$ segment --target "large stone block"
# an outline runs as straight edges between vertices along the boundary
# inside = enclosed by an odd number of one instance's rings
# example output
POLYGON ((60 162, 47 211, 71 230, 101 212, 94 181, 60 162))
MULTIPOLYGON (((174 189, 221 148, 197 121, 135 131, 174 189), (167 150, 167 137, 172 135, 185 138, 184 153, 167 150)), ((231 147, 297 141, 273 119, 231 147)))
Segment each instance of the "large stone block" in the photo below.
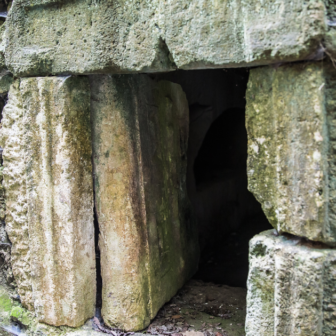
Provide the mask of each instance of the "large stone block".
POLYGON ((90 102, 90 89, 88 79, 77 77, 51 77, 16 80, 10 88, 8 104, 4 107, 1 134, 1 146, 3 147, 4 183, 6 194, 6 229, 12 244, 12 266, 22 304, 36 313, 40 321, 52 325, 66 325, 76 327, 82 324, 94 314, 96 285, 93 213, 93 195, 91 153, 90 102))
POLYGON ((325 0, 276 0, 272 1, 254 0, 171 0, 167 1, 151 0, 126 1, 122 0, 75 0, 71 1, 55 0, 16 0, 13 4, 6 23, 6 63, 16 76, 27 76, 52 74, 85 73, 155 72, 171 70, 175 68, 190 69, 224 67, 239 67, 247 65, 257 65, 316 58, 323 54, 322 42, 326 40, 330 54, 336 49, 336 36, 333 20, 336 11, 335 4, 325 0))
POLYGON ((256 197, 261 204, 271 224, 280 232, 285 232, 333 245, 336 244, 336 164, 335 156, 336 142, 336 70, 327 62, 297 64, 272 68, 268 67, 251 70, 247 93, 247 107, 248 157, 248 169, 249 189, 256 197))
POLYGON ((100 231, 99 241, 103 287, 102 292, 102 314, 106 324, 128 330, 140 330, 147 326, 163 304, 171 298, 184 283, 196 271, 198 260, 198 242, 196 226, 192 218, 186 193, 186 156, 188 133, 188 106, 186 98, 180 86, 166 81, 154 82, 145 75, 91 76, 92 104, 93 144, 95 196, 96 208, 100 231))
POLYGON ((295 335, 328 336, 335 335, 336 331, 336 250, 327 248, 321 243, 311 243, 299 238, 291 236, 275 236, 271 229, 256 236, 250 241, 250 268, 248 282, 246 329, 246 336, 270 336, 283 335, 290 336, 295 335))

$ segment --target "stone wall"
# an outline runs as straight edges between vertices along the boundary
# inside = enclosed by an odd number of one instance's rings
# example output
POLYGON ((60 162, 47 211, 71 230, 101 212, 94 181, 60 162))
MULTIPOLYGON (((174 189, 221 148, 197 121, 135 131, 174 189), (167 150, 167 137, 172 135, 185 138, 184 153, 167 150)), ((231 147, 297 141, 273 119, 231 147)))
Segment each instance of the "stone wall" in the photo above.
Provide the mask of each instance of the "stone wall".
MULTIPOLYGON (((336 34, 336 3, 331 0, 276 0, 272 1, 204 0, 133 1, 109 0, 17 0, 1 2, 3 10, 8 6, 8 20, 0 28, 0 95, 10 91, 2 122, 1 143, 3 149, 3 187, 0 191, 0 221, 6 203, 5 234, 1 225, 1 244, 6 244, 5 256, 9 278, 13 274, 13 291, 4 286, 0 288, 0 325, 17 321, 33 335, 77 334, 66 327, 84 326, 80 333, 93 334, 90 319, 95 313, 96 275, 93 220, 94 198, 98 220, 103 284, 103 318, 107 325, 133 330, 144 328, 162 305, 172 297, 196 268, 198 253, 195 227, 186 193, 186 161, 188 130, 188 105, 180 86, 169 82, 159 82, 142 73, 218 68, 266 66, 252 70, 247 95, 247 128, 249 136, 248 178, 250 190, 255 194, 276 231, 258 236, 251 242, 247 325, 247 335, 333 335, 335 323, 334 248, 336 244, 335 212, 334 117, 336 34)), ((1 11, 2 23, 7 14, 1 11)))
POLYGON ((246 122, 249 139, 249 150, 248 169, 249 187, 260 202, 271 224, 277 229, 273 232, 264 233, 254 238, 250 244, 250 271, 248 283, 248 305, 246 325, 247 335, 279 335, 334 335, 336 317, 334 266, 336 233, 335 228, 335 169, 334 165, 335 115, 335 82, 336 70, 330 61, 318 63, 300 63, 273 68, 265 67, 251 71, 247 95, 247 117, 246 122))

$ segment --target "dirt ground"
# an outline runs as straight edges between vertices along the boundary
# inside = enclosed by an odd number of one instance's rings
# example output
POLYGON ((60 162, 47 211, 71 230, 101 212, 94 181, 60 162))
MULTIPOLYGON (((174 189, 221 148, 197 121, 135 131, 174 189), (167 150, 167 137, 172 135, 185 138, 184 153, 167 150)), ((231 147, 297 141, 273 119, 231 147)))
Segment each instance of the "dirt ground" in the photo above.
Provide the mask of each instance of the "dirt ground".
POLYGON ((244 326, 246 311, 246 289, 208 283, 198 280, 192 280, 182 288, 175 297, 160 310, 157 316, 152 322, 145 332, 152 335, 193 336, 233 336, 245 336, 244 326))

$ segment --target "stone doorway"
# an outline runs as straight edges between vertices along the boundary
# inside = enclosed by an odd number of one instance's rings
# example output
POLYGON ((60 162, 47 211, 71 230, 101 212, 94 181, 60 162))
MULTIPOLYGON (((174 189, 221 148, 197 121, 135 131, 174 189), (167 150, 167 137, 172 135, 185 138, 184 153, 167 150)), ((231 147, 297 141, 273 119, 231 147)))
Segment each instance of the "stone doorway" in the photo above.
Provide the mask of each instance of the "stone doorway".
POLYGON ((156 76, 156 79, 164 79, 180 84, 187 97, 190 113, 187 180, 188 193, 198 221, 199 231, 200 257, 199 267, 194 279, 236 287, 246 288, 246 283, 248 272, 248 243, 251 238, 262 231, 272 228, 263 212, 260 204, 247 189, 247 136, 245 124, 245 97, 249 73, 248 69, 218 69, 212 70, 179 71, 156 76))
POLYGON ((192 279, 159 313, 148 329, 151 333, 164 332, 167 326, 179 332, 179 328, 200 331, 208 335, 213 335, 217 332, 230 336, 244 334, 246 284, 249 266, 248 259, 249 242, 252 237, 261 232, 272 228, 263 212, 260 204, 247 189, 247 136, 245 124, 245 95, 249 72, 245 69, 215 70, 181 71, 155 76, 155 80, 164 79, 180 84, 187 97, 189 108, 189 132, 187 182, 188 194, 198 223, 199 233, 200 257, 198 268, 192 279))

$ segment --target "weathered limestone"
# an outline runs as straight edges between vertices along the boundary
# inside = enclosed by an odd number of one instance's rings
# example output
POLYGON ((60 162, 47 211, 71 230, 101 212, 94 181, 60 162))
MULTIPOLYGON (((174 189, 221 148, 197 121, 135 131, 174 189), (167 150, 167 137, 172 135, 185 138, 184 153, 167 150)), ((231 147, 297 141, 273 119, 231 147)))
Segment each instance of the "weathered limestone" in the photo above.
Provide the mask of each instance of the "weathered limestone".
POLYGON ((249 138, 248 149, 248 168, 249 188, 261 204, 271 224, 281 232, 285 232, 333 245, 336 244, 336 166, 334 150, 336 143, 336 104, 335 100, 336 90, 336 70, 328 62, 320 62, 290 65, 272 69, 268 67, 251 70, 247 96, 247 130, 249 138))
POLYGON ((319 243, 311 244, 297 238, 275 236, 272 230, 261 233, 250 241, 250 269, 248 283, 246 329, 246 336, 300 335, 323 336, 335 335, 336 330, 336 250, 327 248, 319 243))
POLYGON ((82 324, 94 314, 96 288, 93 213, 93 198, 91 152, 90 107, 90 89, 88 79, 83 77, 23 78, 14 82, 9 93, 9 101, 3 112, 1 136, 1 145, 4 149, 4 185, 6 193, 6 229, 12 244, 12 266, 22 304, 36 313, 40 321, 56 326, 65 325, 76 327, 82 324))
POLYGON ((154 71, 171 68, 171 62, 168 58, 169 51, 159 37, 159 28, 156 24, 155 13, 157 9, 157 0, 136 1, 128 2, 121 0, 94 1, 90 0, 61 1, 57 0, 40 1, 20 0, 14 3, 7 21, 8 33, 7 43, 8 51, 8 62, 19 76, 28 75, 45 75, 51 73, 78 73, 136 71, 150 69, 154 71))
POLYGON ((150 0, 125 1, 121 0, 75 0, 71 1, 53 0, 18 0, 14 2, 6 22, 6 63, 16 76, 25 76, 75 73, 73 74, 112 72, 147 72, 172 70, 176 67, 186 69, 191 69, 269 64, 279 62, 319 58, 323 53, 322 41, 327 40, 328 53, 333 53, 336 48, 336 36, 332 20, 336 11, 335 4, 325 0, 312 0, 308 2, 303 0, 250 1, 226 0, 170 0, 166 1, 150 0))
POLYGON ((128 330, 140 330, 147 326, 162 305, 172 297, 197 268, 198 253, 196 225, 192 221, 186 193, 186 156, 188 132, 188 107, 186 98, 180 86, 166 81, 154 82, 147 75, 92 76, 91 81, 92 99, 93 147, 96 209, 100 228, 100 237, 99 241, 103 284, 102 296, 103 300, 102 314, 106 324, 128 330))

